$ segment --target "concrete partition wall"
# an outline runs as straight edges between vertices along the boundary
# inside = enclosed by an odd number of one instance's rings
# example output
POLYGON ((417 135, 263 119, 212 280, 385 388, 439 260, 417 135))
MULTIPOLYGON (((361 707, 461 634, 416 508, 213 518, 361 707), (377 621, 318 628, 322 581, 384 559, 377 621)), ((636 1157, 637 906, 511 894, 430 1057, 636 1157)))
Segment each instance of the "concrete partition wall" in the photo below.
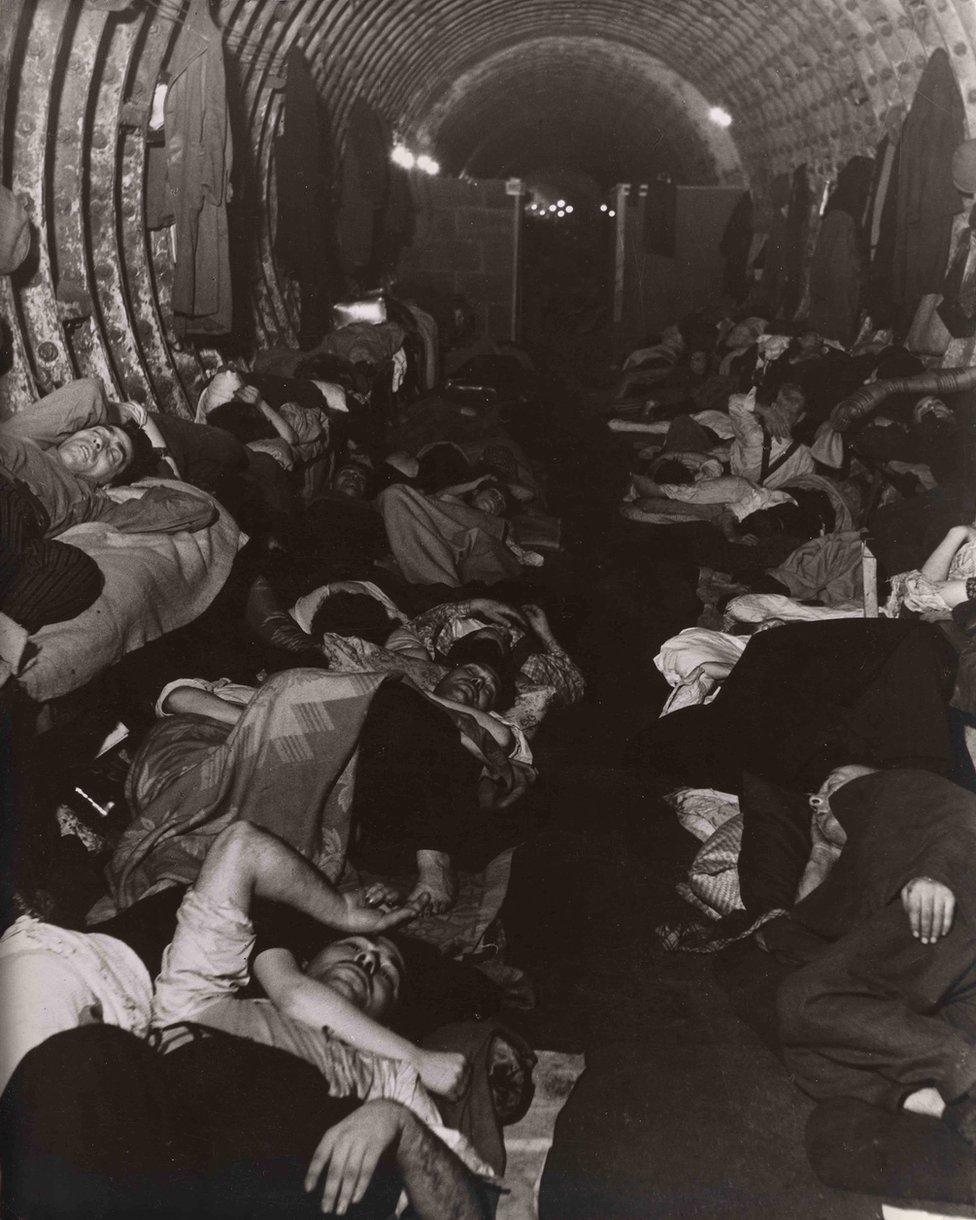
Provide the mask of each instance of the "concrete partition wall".
POLYGON ((446 177, 432 177, 416 172, 410 174, 416 226, 413 242, 402 254, 398 267, 400 289, 405 295, 428 288, 448 297, 458 295, 465 297, 478 317, 479 329, 499 339, 511 337, 516 258, 516 199, 507 193, 505 180, 470 181, 446 177))
POLYGON ((639 188, 631 188, 626 198, 626 213, 622 224, 624 249, 621 309, 616 332, 616 346, 622 350, 656 332, 697 308, 713 303, 721 292, 723 264, 719 246, 726 224, 742 192, 741 187, 679 186, 676 190, 673 256, 667 257, 648 249, 644 204, 639 188))

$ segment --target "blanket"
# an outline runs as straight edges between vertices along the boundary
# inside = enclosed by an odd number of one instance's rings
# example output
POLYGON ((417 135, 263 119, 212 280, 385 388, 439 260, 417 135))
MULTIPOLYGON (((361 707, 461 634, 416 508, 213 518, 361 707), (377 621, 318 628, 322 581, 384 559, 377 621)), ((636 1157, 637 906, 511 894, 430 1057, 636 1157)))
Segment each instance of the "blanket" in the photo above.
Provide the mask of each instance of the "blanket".
MULTIPOLYGON (((40 703, 77 690, 131 651, 193 621, 208 608, 224 584, 242 540, 240 530, 231 517, 218 506, 218 519, 208 528, 174 533, 121 533, 103 522, 81 523, 60 534, 59 541, 76 546, 93 558, 106 578, 102 594, 91 607, 72 620, 43 627, 30 638, 35 651, 18 677, 25 692, 40 703)), ((147 478, 138 484, 183 489, 182 483, 147 478)))
POLYGON ((274 831, 336 882, 343 872, 350 823, 357 743, 372 697, 385 678, 376 674, 335 674, 320 670, 296 669, 276 675, 261 687, 233 727, 198 716, 178 715, 161 720, 150 730, 129 771, 126 794, 135 819, 121 840, 106 871, 113 904, 100 904, 92 919, 101 919, 170 884, 192 884, 214 839, 231 823, 242 818, 274 831))
MULTIPOLYGON (((126 793, 134 817, 106 871, 111 895, 92 910, 89 922, 101 922, 140 898, 172 884, 192 885, 215 837, 234 820, 244 819, 273 831, 291 844, 342 889, 355 888, 378 878, 357 872, 347 861, 359 738, 373 696, 388 676, 381 673, 340 673, 300 668, 273 676, 253 695, 236 725, 230 726, 200 716, 178 715, 164 717, 149 732, 129 771, 126 793)), ((449 912, 412 921, 408 934, 455 956, 475 951, 497 915, 506 893, 512 853, 506 849, 477 874, 461 873, 459 899, 449 912)), ((486 772, 495 774, 495 759, 484 757, 486 772)))

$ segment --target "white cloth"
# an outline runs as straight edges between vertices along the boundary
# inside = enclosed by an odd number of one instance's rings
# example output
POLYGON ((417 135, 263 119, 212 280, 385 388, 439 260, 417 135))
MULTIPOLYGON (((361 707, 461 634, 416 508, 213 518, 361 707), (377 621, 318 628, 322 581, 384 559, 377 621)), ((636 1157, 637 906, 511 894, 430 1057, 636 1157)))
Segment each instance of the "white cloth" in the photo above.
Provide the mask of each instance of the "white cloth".
POLYGON ((774 594, 745 594, 731 600, 726 607, 725 613, 728 620, 746 623, 760 623, 774 618, 785 622, 796 621, 820 621, 863 616, 863 607, 852 604, 834 607, 804 605, 784 595, 774 594))
POLYGON ((734 436, 734 432, 729 415, 727 413, 715 410, 704 410, 691 415, 693 420, 703 426, 708 428, 723 440, 731 440, 734 436))
POLYGON ((113 1025, 143 1037, 149 1028, 153 984, 143 963, 130 947, 111 935, 70 931, 26 915, 19 917, 0 940, 0 1092, 25 1054, 54 1034, 94 1022, 113 1025))
POLYGON ((348 413, 348 408, 345 390, 339 384, 313 379, 313 383, 326 400, 329 409, 341 412, 348 413))
POLYGON ((748 639, 697 627, 685 629, 664 643, 654 660, 655 665, 673 688, 660 713, 662 717, 682 708, 710 702, 715 696, 722 679, 719 675, 699 672, 702 665, 712 664, 724 667, 726 677, 745 649, 748 639))
POLYGON ((726 667, 730 671, 741 656, 748 642, 748 638, 698 627, 690 627, 683 630, 663 643, 659 652, 654 659, 655 666, 673 688, 687 681, 702 664, 715 663, 726 667))

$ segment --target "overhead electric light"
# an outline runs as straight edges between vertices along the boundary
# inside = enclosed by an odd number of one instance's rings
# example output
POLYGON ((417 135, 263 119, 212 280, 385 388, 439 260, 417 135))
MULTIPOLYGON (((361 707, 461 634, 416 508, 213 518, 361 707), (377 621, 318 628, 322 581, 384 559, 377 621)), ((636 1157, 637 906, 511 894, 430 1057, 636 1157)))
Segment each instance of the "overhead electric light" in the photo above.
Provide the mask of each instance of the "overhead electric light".
POLYGON ((396 164, 405 169, 413 169, 416 163, 416 159, 407 147, 401 144, 396 144, 391 151, 391 160, 396 164))
POLYGON ((713 123, 723 128, 729 128, 733 121, 731 114, 718 106, 710 108, 708 116, 713 123))
POLYGON ((557 216, 559 217, 563 217, 567 214, 566 213, 564 209, 559 209, 557 212, 557 216))
POLYGON ((437 175, 441 166, 433 158, 426 154, 421 154, 416 159, 416 164, 419 169, 432 176, 437 175))
POLYGON ((608 212, 608 205, 605 203, 600 203, 600 212, 604 213, 608 212))
POLYGON ((557 207, 561 208, 565 206, 565 201, 564 199, 560 199, 558 200, 557 201, 557 207))
POLYGON ((610 218, 615 218, 616 214, 615 210, 611 209, 607 213, 610 218))
POLYGON ((557 209, 557 204, 550 204, 548 210, 550 213, 554 213, 557 209))
POLYGON ((573 210, 574 210, 572 205, 568 204, 567 203, 565 210, 567 214, 572 214, 573 210))

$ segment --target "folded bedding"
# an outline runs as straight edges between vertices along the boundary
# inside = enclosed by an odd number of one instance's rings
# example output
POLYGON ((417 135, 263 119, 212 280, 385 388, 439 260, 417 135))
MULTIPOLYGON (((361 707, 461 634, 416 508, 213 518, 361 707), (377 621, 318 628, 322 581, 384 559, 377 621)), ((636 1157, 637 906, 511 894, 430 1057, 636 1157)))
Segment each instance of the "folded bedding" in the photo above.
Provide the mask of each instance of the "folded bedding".
MULTIPOLYGON (((218 518, 207 528, 169 533, 122 533, 101 521, 76 525, 60 535, 58 540, 78 548, 93 558, 106 579, 101 596, 86 611, 69 621, 43 627, 30 638, 34 651, 18 676, 21 686, 34 701, 43 702, 74 692, 131 651, 189 623, 205 611, 225 583, 243 538, 235 521, 218 505, 218 518)), ((185 485, 169 480, 147 479, 138 484, 183 489, 185 485)))

